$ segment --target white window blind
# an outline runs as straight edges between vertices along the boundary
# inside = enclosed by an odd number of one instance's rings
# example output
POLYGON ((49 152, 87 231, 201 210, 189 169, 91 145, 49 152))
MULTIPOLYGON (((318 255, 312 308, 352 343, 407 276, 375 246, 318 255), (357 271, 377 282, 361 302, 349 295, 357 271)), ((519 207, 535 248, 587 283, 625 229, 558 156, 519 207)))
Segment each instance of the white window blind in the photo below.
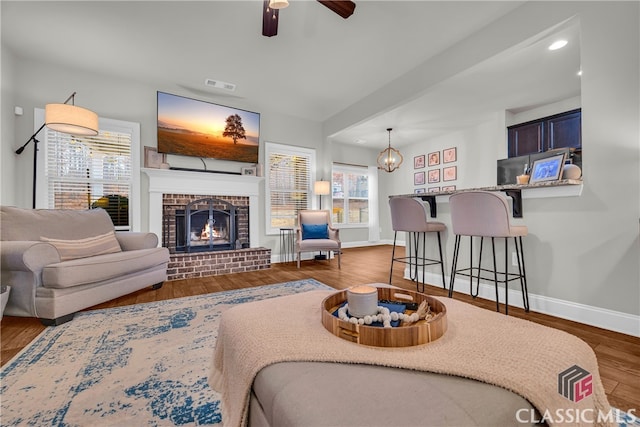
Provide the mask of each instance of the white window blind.
POLYGON ((135 128, 102 126, 105 120, 101 119, 101 128, 97 136, 74 136, 54 131, 45 127, 44 156, 44 185, 46 189, 46 207, 52 209, 79 209, 104 208, 109 214, 117 230, 132 230, 132 208, 131 203, 133 183, 132 150, 136 136, 135 128))
POLYGON ((277 233, 279 228, 294 228, 297 224, 297 215, 299 210, 309 209, 311 205, 312 188, 311 184, 313 168, 312 167, 315 163, 315 150, 270 143, 266 143, 267 175, 267 200, 266 207, 267 229, 269 233, 277 233))

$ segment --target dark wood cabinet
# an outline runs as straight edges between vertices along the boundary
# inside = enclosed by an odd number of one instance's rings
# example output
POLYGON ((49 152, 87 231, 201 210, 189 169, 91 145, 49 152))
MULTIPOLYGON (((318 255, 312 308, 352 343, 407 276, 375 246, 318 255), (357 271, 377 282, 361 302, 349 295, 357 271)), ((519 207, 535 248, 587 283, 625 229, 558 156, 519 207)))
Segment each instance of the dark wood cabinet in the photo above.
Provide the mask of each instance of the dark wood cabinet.
POLYGON ((581 149, 581 108, 567 112, 512 126, 508 127, 508 156, 509 158, 561 148, 570 148, 581 149))

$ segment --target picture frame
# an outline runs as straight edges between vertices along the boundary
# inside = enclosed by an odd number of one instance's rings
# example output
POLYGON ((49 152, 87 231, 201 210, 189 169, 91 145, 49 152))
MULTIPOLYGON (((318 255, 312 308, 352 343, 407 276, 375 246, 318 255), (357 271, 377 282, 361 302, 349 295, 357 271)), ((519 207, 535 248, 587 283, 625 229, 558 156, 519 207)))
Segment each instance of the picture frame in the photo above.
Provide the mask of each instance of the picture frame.
POLYGON ((443 181, 453 181, 457 179, 457 166, 449 166, 451 167, 447 167, 443 168, 443 181))
POLYGON ((423 188, 416 188, 414 191, 415 194, 422 194, 426 192, 426 189, 422 187, 423 188))
POLYGON ((443 150, 443 163, 449 163, 456 162, 457 160, 457 147, 454 147, 443 150))
POLYGON ((424 185, 425 183, 425 173, 423 170, 422 172, 418 172, 414 173, 414 185, 424 185))
POLYGON ((429 193, 439 192, 441 191, 440 187, 429 187, 428 190, 429 193))
POLYGON ((456 185, 450 185, 446 186, 442 186, 442 191, 455 191, 456 189, 456 185))
POLYGON ((530 184, 541 182, 556 181, 561 179, 565 161, 566 153, 559 154, 544 158, 534 161, 531 171, 530 184))
POLYGON ((428 154, 428 166, 432 166, 439 165, 440 163, 440 152, 438 151, 434 152, 432 152, 428 154))
POLYGON ((248 176, 256 176, 257 174, 257 167, 255 166, 251 166, 253 167, 242 167, 241 170, 241 175, 248 176))
POLYGON ((414 169, 418 169, 426 167, 425 166, 425 155, 423 154, 424 155, 415 156, 414 159, 414 169))
POLYGON ((166 154, 162 153, 158 153, 157 149, 153 147, 145 146, 144 149, 144 168, 153 168, 157 169, 161 168, 164 163, 166 163, 166 154))
POLYGON ((440 169, 432 169, 434 170, 429 170, 428 175, 428 183, 436 183, 440 182, 440 169))

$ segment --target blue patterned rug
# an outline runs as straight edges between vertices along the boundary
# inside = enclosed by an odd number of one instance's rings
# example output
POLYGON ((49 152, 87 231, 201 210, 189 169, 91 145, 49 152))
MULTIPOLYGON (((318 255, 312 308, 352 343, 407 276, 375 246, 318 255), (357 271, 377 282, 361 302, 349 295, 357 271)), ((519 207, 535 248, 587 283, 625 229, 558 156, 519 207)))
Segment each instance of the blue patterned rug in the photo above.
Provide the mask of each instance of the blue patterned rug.
POLYGON ((204 425, 221 423, 219 395, 208 386, 207 378, 217 334, 219 318, 224 311, 237 304, 313 290, 332 288, 312 279, 237 290, 129 306, 78 313, 73 321, 46 330, 0 371, 2 425, 71 426, 127 426, 204 425))
MULTIPOLYGON (((237 304, 307 291, 332 288, 312 279, 143 304, 78 313, 74 320, 60 326, 48 328, 0 371, 1 419, 2 426, 28 425, 39 426, 163 426, 208 425, 221 423, 220 396, 207 385, 207 378, 217 334, 218 321, 224 311, 237 304)), ((620 411, 615 414, 620 426, 640 426, 638 417, 620 411)))

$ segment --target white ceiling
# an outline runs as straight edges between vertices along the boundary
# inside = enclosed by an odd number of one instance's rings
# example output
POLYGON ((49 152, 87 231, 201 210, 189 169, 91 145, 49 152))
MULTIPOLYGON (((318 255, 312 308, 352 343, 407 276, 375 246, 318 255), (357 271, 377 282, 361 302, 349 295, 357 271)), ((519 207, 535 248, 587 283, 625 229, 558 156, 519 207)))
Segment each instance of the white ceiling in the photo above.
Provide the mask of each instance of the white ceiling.
MULTIPOLYGON (((288 8, 280 11, 279 34, 271 38, 261 36, 262 1, 97 1, 4 1, 0 2, 2 45, 18 55, 99 74, 107 74, 140 81, 163 90, 260 112, 265 109, 322 122, 331 117, 432 57, 457 43, 523 3, 514 1, 382 1, 358 0, 354 15, 344 20, 314 0, 291 0, 288 8), (229 93, 204 86, 207 77, 238 85, 234 93, 229 93)), ((561 55, 550 56, 546 49, 546 39, 529 45, 526 51, 513 51, 448 80, 420 98, 332 136, 336 142, 351 143, 364 139, 369 147, 382 147, 387 143, 386 127, 400 126, 407 134, 402 139, 408 143, 427 139, 467 123, 472 124, 494 109, 522 109, 579 94, 579 82, 574 76, 579 64, 579 41, 576 29, 568 35, 575 38, 561 55)))

